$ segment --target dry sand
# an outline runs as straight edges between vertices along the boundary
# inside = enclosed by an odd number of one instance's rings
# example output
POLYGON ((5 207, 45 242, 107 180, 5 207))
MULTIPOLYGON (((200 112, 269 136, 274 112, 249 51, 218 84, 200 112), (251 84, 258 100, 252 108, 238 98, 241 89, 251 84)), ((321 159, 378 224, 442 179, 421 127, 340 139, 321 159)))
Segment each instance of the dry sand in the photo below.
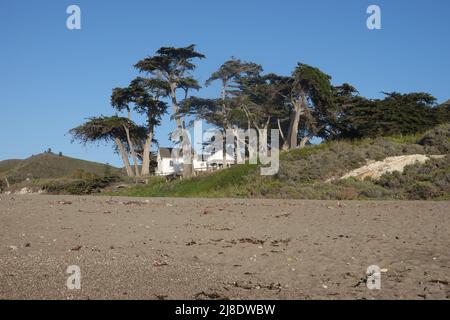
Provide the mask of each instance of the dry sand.
POLYGON ((450 299, 450 202, 377 202, 323 201, 210 199, 152 199, 55 196, 0 196, 0 299, 228 299, 450 299), (364 282, 369 265, 377 265, 385 271, 381 275, 381 290, 369 290, 364 282), (78 265, 81 270, 81 290, 70 290, 66 287, 67 269, 71 265, 78 265))

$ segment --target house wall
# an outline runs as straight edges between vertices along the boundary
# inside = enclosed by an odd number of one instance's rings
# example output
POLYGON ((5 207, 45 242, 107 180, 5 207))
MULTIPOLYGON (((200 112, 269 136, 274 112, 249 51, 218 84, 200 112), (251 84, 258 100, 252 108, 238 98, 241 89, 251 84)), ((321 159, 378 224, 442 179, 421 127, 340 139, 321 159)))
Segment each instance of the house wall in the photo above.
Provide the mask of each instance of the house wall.
POLYGON ((196 159, 194 159, 193 162, 193 169, 196 171, 206 171, 208 169, 207 162, 205 161, 200 161, 196 159))
POLYGON ((156 173, 158 175, 162 175, 162 176, 174 174, 176 169, 179 167, 179 163, 177 166, 177 163, 173 162, 173 165, 171 166, 172 159, 170 158, 163 158, 161 159, 159 155, 157 159, 158 165, 156 173))
MULTIPOLYGON (((220 163, 220 165, 223 161, 223 154, 222 150, 219 150, 208 158, 208 163, 220 163)), ((226 157, 226 162, 231 164, 234 163, 234 157, 230 155, 227 152, 226 157)))
MULTIPOLYGON (((156 172, 157 175, 164 176, 175 174, 176 172, 180 173, 183 169, 183 159, 179 157, 178 161, 173 161, 173 166, 171 166, 172 158, 161 158, 160 154, 158 154, 157 159, 158 164, 156 172)), ((222 163, 223 159, 222 151, 220 151, 209 157, 208 161, 202 161, 196 158, 193 159, 193 167, 194 171, 206 171, 212 169, 211 165, 208 165, 208 163, 222 163)), ((230 165, 234 163, 234 158, 228 154, 226 156, 227 165, 230 165)))

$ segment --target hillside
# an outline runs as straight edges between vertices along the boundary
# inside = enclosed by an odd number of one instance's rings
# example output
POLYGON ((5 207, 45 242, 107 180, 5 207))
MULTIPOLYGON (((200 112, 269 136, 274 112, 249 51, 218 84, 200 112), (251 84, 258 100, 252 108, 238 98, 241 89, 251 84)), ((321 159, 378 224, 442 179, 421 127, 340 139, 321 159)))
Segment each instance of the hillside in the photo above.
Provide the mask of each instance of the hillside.
POLYGON ((450 125, 443 125, 423 134, 399 137, 389 137, 351 141, 344 140, 324 143, 281 154, 279 173, 272 177, 260 176, 258 165, 240 165, 205 176, 195 178, 190 180, 166 182, 163 178, 155 178, 146 186, 136 186, 109 194, 129 196, 207 197, 276 198, 353 200, 351 199, 407 199, 411 200, 422 199, 450 199, 450 125), (339 179, 347 173, 364 165, 371 161, 379 161, 389 157, 414 154, 433 155, 444 155, 444 157, 434 158, 425 163, 407 166, 402 173, 396 172, 385 174, 378 181, 367 179, 363 181, 352 178, 343 180, 339 179))
POLYGON ((18 183, 28 179, 49 179, 78 176, 88 174, 99 176, 110 175, 117 175, 121 174, 121 169, 115 168, 109 165, 56 155, 51 153, 45 153, 36 155, 23 160, 10 160, 0 161, 0 179, 3 180, 7 177, 10 184, 18 183))
POLYGON ((326 142, 301 149, 281 153, 279 172, 273 176, 261 176, 259 165, 237 165, 228 169, 190 179, 167 181, 162 177, 152 177, 145 180, 148 184, 124 177, 121 169, 113 168, 102 164, 49 154, 42 154, 23 160, 0 161, 0 187, 5 189, 4 178, 7 177, 11 184, 16 183, 9 191, 16 192, 24 188, 31 192, 44 192, 56 194, 88 194, 101 192, 106 195, 149 197, 218 197, 307 199, 332 200, 380 199, 385 200, 450 200, 450 124, 443 125, 424 133, 410 136, 398 136, 359 140, 342 140, 326 142), (373 167, 383 170, 386 174, 371 173, 367 177, 366 170, 373 167), (364 168, 364 175, 341 179, 353 174, 364 168), (405 164, 397 172, 399 163, 396 159, 405 164), (385 166, 395 164, 393 171, 385 166), (409 161, 412 157, 424 161, 409 161), (120 185, 120 190, 114 187, 120 185))
POLYGON ((16 166, 19 165, 22 161, 23 160, 15 159, 12 159, 8 160, 0 161, 0 175, 4 172, 6 172, 12 169, 16 166))

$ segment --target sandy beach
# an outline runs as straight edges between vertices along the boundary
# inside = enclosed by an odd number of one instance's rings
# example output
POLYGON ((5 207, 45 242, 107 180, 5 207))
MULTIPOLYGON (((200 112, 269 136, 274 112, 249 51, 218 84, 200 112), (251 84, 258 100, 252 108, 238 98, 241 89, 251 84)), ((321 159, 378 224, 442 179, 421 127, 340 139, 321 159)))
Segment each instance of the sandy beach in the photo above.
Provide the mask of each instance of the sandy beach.
POLYGON ((24 196, 0 195, 0 299, 450 299, 450 202, 379 202, 215 199, 127 198, 30 195, 24 196), (381 268, 381 290, 369 290, 366 285, 366 270, 372 264, 381 268), (81 290, 69 290, 66 284, 68 278, 67 267, 77 265, 81 272, 81 290))

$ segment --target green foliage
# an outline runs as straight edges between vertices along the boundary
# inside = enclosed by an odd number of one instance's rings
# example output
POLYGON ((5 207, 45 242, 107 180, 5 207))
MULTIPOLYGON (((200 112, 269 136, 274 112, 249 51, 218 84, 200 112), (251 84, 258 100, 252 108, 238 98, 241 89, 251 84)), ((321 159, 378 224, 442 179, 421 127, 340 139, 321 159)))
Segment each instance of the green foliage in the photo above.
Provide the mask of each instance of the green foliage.
POLYGON ((81 195, 97 193, 103 189, 120 180, 120 177, 116 176, 108 176, 106 177, 96 177, 84 179, 67 180, 61 179, 52 180, 43 184, 42 187, 43 190, 51 194, 60 194, 81 195))
POLYGON ((230 89, 235 85, 235 81, 244 76, 255 76, 259 75, 262 71, 262 67, 256 63, 246 62, 242 62, 241 60, 234 58, 231 59, 222 64, 218 71, 214 72, 206 82, 207 86, 211 84, 213 81, 220 80, 226 90, 230 89))
POLYGON ((152 132, 154 127, 160 125, 161 118, 166 112, 168 107, 166 103, 160 100, 161 95, 165 97, 168 93, 167 83, 160 80, 138 77, 133 80, 128 88, 118 88, 114 89, 111 99, 111 103, 113 107, 120 111, 124 109, 131 111, 130 103, 134 105, 134 110, 138 113, 146 116, 147 127, 145 128, 147 132, 152 132))
POLYGON ((225 120, 223 114, 221 102, 219 99, 207 99, 195 97, 191 97, 181 101, 179 108, 179 115, 186 116, 193 116, 197 119, 204 119, 210 124, 214 125, 221 128, 225 127, 225 120))
MULTIPOLYGON (((424 93, 419 93, 401 94, 394 92, 386 94, 384 100, 369 100, 361 98, 347 98, 348 105, 341 105, 341 114, 338 120, 333 124, 336 137, 345 138, 359 138, 414 134, 423 132, 443 122, 445 117, 436 111, 435 104, 435 98, 428 94, 424 93)), ((342 97, 336 99, 344 104, 342 97)))
POLYGON ((16 159, 12 159, 10 160, 6 160, 0 161, 0 176, 4 173, 10 170, 11 170, 22 162, 23 160, 16 159))
POLYGON ((239 165, 226 170, 219 171, 210 175, 201 176, 186 180, 177 180, 166 182, 164 178, 159 178, 151 180, 148 185, 142 186, 137 186, 129 188, 114 194, 117 194, 127 196, 158 196, 187 197, 191 196, 206 197, 213 197, 218 196, 223 193, 223 190, 238 188, 238 186, 245 184, 242 178, 256 171, 256 165, 239 165))
POLYGON ((75 179, 90 180, 94 179, 99 177, 99 176, 93 173, 85 172, 85 171, 81 169, 77 169, 75 172, 70 175, 70 177, 75 179))
POLYGON ((419 140, 419 144, 425 146, 428 153, 433 154, 446 154, 450 153, 450 122, 439 126, 425 133, 421 139, 419 140))
POLYGON ((192 62, 193 59, 198 58, 205 58, 205 56, 195 50, 195 45, 193 44, 186 47, 179 48, 171 47, 162 47, 157 51, 155 56, 151 56, 144 59, 135 64, 135 66, 140 72, 155 73, 163 73, 167 76, 175 78, 183 75, 185 71, 193 70, 195 66, 192 62))
POLYGON ((404 172, 401 174, 397 172, 382 176, 380 180, 376 182, 376 184, 392 191, 402 199, 417 200, 426 200, 439 198, 450 194, 450 156, 448 155, 443 159, 434 159, 423 164, 412 165, 405 168, 404 172))
POLYGON ((408 197, 409 199, 418 200, 431 200, 431 199, 439 197, 443 195, 438 188, 435 187, 432 183, 428 182, 414 182, 412 185, 408 186, 407 190, 408 197))
POLYGON ((133 98, 133 91, 131 87, 126 87, 128 88, 114 88, 111 97, 111 104, 117 111, 121 112, 125 110, 130 112, 130 108, 129 104, 132 102, 133 98))
POLYGON ((108 163, 104 165, 104 169, 103 176, 111 176, 112 174, 113 167, 108 163))
MULTIPOLYGON (((222 65, 218 71, 214 72, 206 82, 207 87, 216 80, 221 82, 220 98, 212 99, 208 99, 197 97, 192 97, 184 99, 180 104, 179 115, 184 116, 195 116, 196 119, 202 119, 215 126, 222 129, 229 128, 234 125, 240 127, 249 119, 245 119, 240 101, 236 96, 240 96, 243 90, 242 85, 244 79, 261 79, 260 73, 262 72, 262 67, 254 63, 243 62, 238 59, 233 58, 222 65)), ((272 110, 277 106, 272 104, 272 110)))
POLYGON ((371 140, 362 140, 357 142, 341 141, 331 142, 292 151, 280 158, 287 161, 281 161, 278 177, 280 180, 296 183, 310 183, 316 181, 326 181, 324 180, 340 177, 349 171, 357 168, 365 164, 367 159, 370 159, 378 161, 390 156, 396 156, 404 154, 408 154, 423 153, 423 148, 417 144, 410 145, 394 142, 382 138, 371 140))
POLYGON ((288 161, 292 161, 298 159, 304 158, 313 154, 315 154, 327 149, 331 146, 328 142, 323 142, 321 143, 316 145, 312 145, 305 148, 300 148, 292 150, 288 152, 284 152, 280 154, 280 159, 283 160, 288 161))
POLYGON ((145 138, 146 131, 144 127, 138 126, 133 122, 127 118, 116 116, 102 116, 89 118, 87 122, 70 130, 69 133, 73 136, 73 140, 78 140, 85 143, 104 141, 113 141, 117 138, 125 143, 127 143, 125 127, 129 128, 131 136, 137 140, 145 138))
POLYGON ((328 107, 332 105, 333 95, 333 89, 331 85, 331 77, 323 72, 319 69, 308 65, 299 63, 293 74, 293 78, 294 82, 293 86, 295 90, 301 91, 305 92, 315 105, 319 107, 328 107))
MULTIPOLYGON (((277 128, 276 119, 288 119, 291 111, 288 106, 286 96, 292 88, 292 79, 288 77, 283 77, 273 74, 262 75, 258 73, 251 73, 251 74, 239 77, 237 81, 237 88, 240 90, 235 90, 233 94, 235 95, 237 105, 245 112, 245 124, 248 120, 254 128, 263 128, 269 125, 269 128, 277 128)), ((239 121, 234 122, 239 123, 239 121)))
POLYGON ((331 82, 331 76, 323 72, 319 69, 306 64, 299 63, 292 75, 292 81, 291 96, 289 100, 298 100, 309 105, 305 108, 301 117, 302 122, 298 128, 293 128, 301 137, 310 137, 319 136, 326 139, 329 135, 329 131, 328 127, 335 117, 335 108, 334 91, 331 82))
POLYGON ((436 108, 435 109, 435 113, 438 123, 444 124, 445 123, 450 123, 450 100, 447 101, 436 108))
MULTIPOLYGON (((191 76, 191 72, 195 69, 194 59, 202 59, 206 57, 199 52, 195 51, 195 45, 192 44, 186 47, 174 48, 176 47, 161 47, 154 56, 150 56, 137 62, 134 67, 140 72, 145 73, 151 77, 145 78, 139 77, 131 84, 139 84, 144 88, 146 92, 156 97, 156 101, 161 97, 171 96, 172 104, 176 110, 177 100, 176 92, 178 88, 185 92, 185 98, 187 98, 189 90, 197 90, 201 88, 196 80, 191 76)), ((164 108, 161 104, 160 109, 164 108)), ((171 116, 179 116, 175 114, 171 116)))

